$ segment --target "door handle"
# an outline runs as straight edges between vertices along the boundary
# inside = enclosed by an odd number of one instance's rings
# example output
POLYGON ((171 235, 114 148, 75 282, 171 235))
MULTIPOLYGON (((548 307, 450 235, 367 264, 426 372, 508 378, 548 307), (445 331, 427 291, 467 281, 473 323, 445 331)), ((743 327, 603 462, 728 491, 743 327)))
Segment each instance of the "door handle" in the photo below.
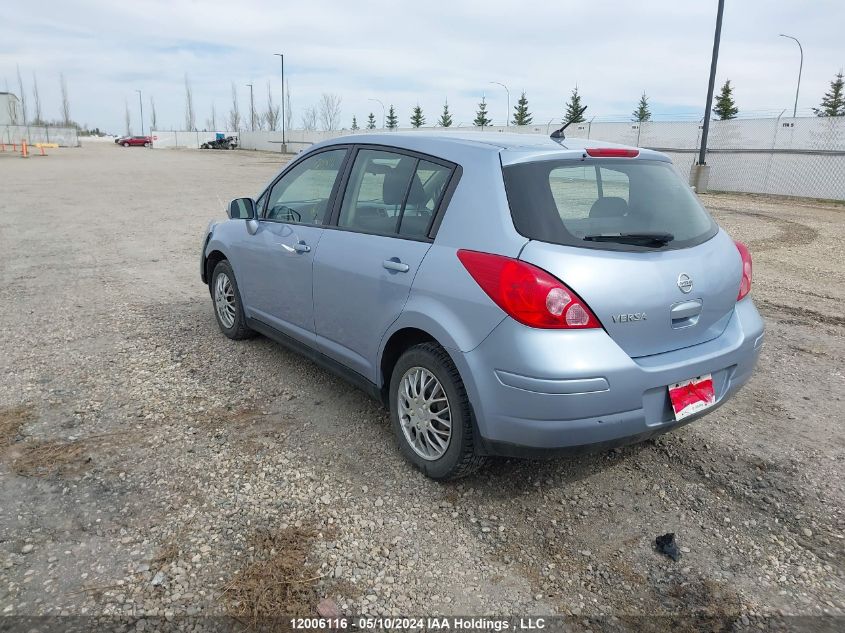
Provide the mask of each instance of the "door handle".
POLYGON ((296 252, 301 253, 307 253, 311 251, 311 247, 303 242, 296 243, 293 248, 296 252))
POLYGON ((383 260, 383 267, 388 270, 399 272, 408 272, 410 268, 408 264, 403 263, 397 258, 391 258, 393 259, 383 260))

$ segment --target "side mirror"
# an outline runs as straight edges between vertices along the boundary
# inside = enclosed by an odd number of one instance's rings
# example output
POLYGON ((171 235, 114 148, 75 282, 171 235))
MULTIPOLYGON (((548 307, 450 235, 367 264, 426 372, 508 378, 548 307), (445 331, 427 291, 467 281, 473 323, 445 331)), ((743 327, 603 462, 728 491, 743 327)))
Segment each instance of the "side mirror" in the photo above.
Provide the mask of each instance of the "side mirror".
POLYGON ((249 198, 238 198, 231 201, 228 208, 228 214, 230 219, 240 219, 249 220, 255 218, 255 203, 253 199, 249 198))

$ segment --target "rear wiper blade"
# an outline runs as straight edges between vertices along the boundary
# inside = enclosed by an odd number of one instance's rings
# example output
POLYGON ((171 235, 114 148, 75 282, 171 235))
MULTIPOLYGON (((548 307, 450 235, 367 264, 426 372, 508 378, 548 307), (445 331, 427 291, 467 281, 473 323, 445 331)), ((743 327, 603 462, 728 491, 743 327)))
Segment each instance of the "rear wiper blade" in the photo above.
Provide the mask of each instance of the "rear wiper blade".
POLYGON ((663 232, 658 232, 648 233, 645 232, 641 233, 629 233, 588 235, 583 238, 585 241, 604 242, 612 242, 646 246, 649 245, 661 246, 671 242, 674 238, 674 234, 663 232))

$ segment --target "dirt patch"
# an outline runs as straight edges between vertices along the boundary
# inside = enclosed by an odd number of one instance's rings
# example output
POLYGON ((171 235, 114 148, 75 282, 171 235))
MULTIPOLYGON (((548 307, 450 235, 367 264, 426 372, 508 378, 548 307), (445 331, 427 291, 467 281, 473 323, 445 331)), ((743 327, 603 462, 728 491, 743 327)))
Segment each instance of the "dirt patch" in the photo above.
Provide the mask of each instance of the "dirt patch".
POLYGON ((311 528, 293 527, 277 531, 261 530, 253 537, 251 545, 254 549, 253 559, 227 586, 224 591, 227 610, 230 615, 253 625, 286 616, 302 616, 313 615, 318 599, 316 584, 321 577, 307 560, 316 531, 311 528))
POLYGON ((708 209, 756 218, 775 225, 779 231, 777 235, 768 238, 752 240, 749 245, 754 252, 769 250, 790 246, 805 246, 811 244, 817 239, 819 232, 815 229, 805 224, 779 217, 774 217, 765 213, 743 211, 725 207, 709 206, 708 209))
POLYGON ((801 324, 806 323, 808 320, 816 323, 828 325, 839 326, 845 325, 845 317, 833 315, 824 314, 816 310, 802 306, 798 307, 764 299, 757 299, 757 307, 766 315, 776 312, 784 313, 796 319, 796 323, 801 324))
POLYGON ((31 406, 19 406, 11 408, 0 410, 0 449, 7 447, 16 442, 22 428, 25 423, 35 418, 33 410, 31 406))
POLYGON ((12 469, 18 475, 30 477, 42 477, 54 474, 76 474, 84 470, 91 460, 87 455, 86 445, 81 441, 60 442, 48 441, 34 441, 18 445, 15 455, 12 460, 12 469))

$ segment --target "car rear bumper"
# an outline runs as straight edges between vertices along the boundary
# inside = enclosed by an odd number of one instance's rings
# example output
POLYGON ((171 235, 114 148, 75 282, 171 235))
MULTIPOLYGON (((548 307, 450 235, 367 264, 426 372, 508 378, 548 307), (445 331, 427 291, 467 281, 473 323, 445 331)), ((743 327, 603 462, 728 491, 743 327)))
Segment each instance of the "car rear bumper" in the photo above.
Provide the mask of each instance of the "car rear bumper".
POLYGON ((482 446, 491 454, 537 455, 594 450, 639 441, 687 423, 713 410, 713 408, 679 422, 675 421, 666 386, 707 373, 712 374, 718 407, 750 379, 763 342, 763 323, 750 298, 739 302, 722 335, 708 342, 670 352, 632 359, 602 330, 539 330, 523 326, 507 318, 477 347, 470 352, 453 354, 473 407, 482 446))

